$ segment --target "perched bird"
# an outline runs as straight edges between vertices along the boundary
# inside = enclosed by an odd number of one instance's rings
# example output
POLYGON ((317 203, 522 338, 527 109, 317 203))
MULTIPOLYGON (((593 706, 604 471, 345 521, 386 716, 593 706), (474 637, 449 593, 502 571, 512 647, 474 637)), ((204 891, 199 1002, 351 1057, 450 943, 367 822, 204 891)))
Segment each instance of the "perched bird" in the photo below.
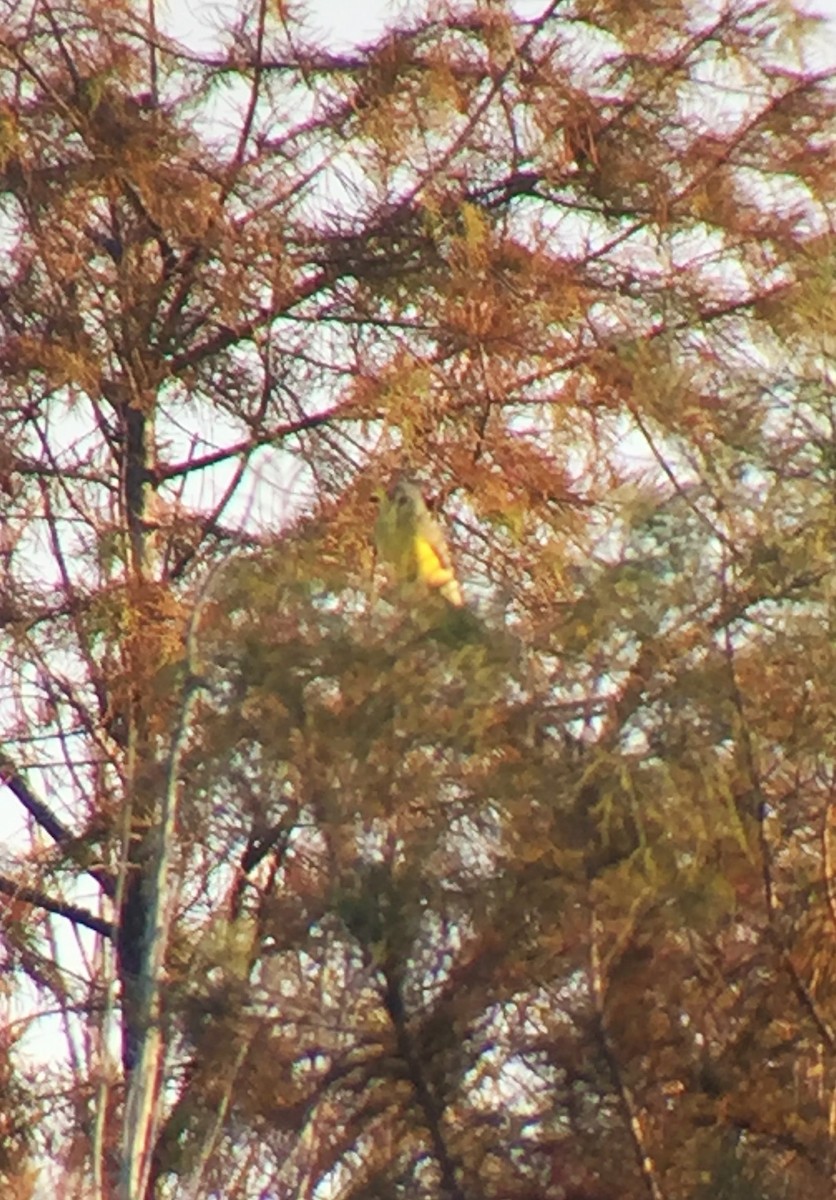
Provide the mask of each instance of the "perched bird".
POLYGON ((398 479, 381 498, 379 512, 375 528, 375 539, 379 555, 388 566, 396 582, 403 583, 421 583, 429 589, 437 590, 448 603, 457 608, 463 607, 464 601, 443 531, 432 515, 417 484, 407 479, 398 479))

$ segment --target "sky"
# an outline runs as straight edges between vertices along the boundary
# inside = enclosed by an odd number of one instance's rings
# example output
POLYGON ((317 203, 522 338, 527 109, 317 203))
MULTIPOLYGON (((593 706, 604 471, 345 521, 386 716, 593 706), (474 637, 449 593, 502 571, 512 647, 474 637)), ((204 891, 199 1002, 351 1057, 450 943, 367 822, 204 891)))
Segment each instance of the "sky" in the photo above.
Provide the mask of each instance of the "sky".
MULTIPOLYGON (((308 0, 307 9, 314 29, 324 35, 335 48, 372 42, 387 25, 397 23, 398 15, 425 12, 426 6, 423 0, 308 0)), ((217 25, 217 14, 225 11, 237 11, 240 5, 234 0, 164 0, 160 10, 167 13, 168 23, 181 36, 187 30, 208 30, 217 25)), ((826 17, 832 22, 834 31, 831 45, 825 53, 831 62, 836 62, 836 0, 806 0, 795 5, 810 13, 826 17)), ((530 17, 537 15, 546 7, 547 0, 516 0, 514 7, 521 16, 530 17)))
MULTIPOLYGON (((342 0, 315 0, 309 7, 314 23, 336 43, 361 43, 373 39, 387 23, 394 21, 398 14, 424 10, 424 4, 411 0, 403 0, 399 3, 388 0, 363 0, 353 3, 342 0)), ((804 5, 798 5, 811 13, 824 16, 832 20, 836 30, 836 0, 805 0, 804 5)), ((523 16, 534 16, 546 6, 546 0, 518 0, 513 6, 523 16)), ((187 2, 200 6, 200 0, 187 0, 187 2)))

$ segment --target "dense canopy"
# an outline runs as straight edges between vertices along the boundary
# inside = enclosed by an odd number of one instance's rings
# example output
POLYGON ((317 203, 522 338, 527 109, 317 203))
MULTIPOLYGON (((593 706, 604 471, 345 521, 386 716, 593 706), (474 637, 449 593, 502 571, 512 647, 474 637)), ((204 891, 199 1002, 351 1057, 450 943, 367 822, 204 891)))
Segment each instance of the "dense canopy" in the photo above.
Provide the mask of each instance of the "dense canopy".
POLYGON ((243 0, 197 49, 169 31, 151 2, 31 0, 7 7, 0 30, 0 788, 0 1193, 9 1198, 156 1200, 769 1200, 831 1197, 836 1159, 836 652, 833 637, 836 536, 836 94, 825 28, 777 0, 559 0, 522 8, 491 0, 408 5, 374 44, 336 51, 294 5, 243 0), (376 500, 402 472, 419 482, 451 546, 467 605, 393 583, 373 554, 376 500))

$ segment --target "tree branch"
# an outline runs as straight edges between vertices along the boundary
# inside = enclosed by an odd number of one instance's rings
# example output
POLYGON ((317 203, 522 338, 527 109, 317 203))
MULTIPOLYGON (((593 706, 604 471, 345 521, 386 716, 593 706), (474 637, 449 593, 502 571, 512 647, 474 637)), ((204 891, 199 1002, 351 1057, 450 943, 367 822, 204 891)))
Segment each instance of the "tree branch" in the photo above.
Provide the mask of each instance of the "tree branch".
POLYGON ((405 1066, 432 1143, 433 1151, 441 1176, 443 1194, 450 1200, 465 1200, 465 1194, 458 1181, 456 1167, 448 1149, 442 1128, 443 1106, 434 1095, 427 1081, 421 1061, 416 1051, 408 1026, 398 974, 392 964, 384 964, 382 970, 385 982, 384 1004, 394 1027, 398 1052, 405 1066))
POLYGON ((613 1084, 619 1096, 626 1118, 640 1173, 651 1200, 666 1200, 659 1181, 658 1170, 650 1151, 634 1095, 625 1078, 611 1041, 606 1018, 606 993, 600 956, 599 939, 599 917, 593 912, 591 920, 590 945, 590 986, 595 1009, 597 1038, 613 1084))
MULTIPOLYGON (((6 786, 40 827, 59 845, 71 852, 76 835, 53 812, 46 803, 38 798, 13 762, 4 752, 0 751, 0 786, 6 786)), ((115 890, 114 882, 109 873, 102 868, 81 864, 88 875, 94 879, 108 898, 112 898, 115 890)))
POLYGON ((24 885, 4 876, 0 876, 0 893, 63 917, 75 924, 89 929, 109 939, 113 938, 115 932, 113 923, 98 917, 71 903, 51 898, 39 889, 24 885))

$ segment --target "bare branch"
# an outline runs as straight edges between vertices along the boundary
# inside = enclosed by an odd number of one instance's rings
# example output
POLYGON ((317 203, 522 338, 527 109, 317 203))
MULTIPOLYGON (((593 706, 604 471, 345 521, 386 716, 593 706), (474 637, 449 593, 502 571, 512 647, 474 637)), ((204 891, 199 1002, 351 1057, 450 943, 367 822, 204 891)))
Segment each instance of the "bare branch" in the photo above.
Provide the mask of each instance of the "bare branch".
POLYGON ((74 924, 91 930, 109 939, 113 937, 114 928, 112 923, 99 918, 80 907, 65 901, 54 899, 40 889, 26 885, 0 875, 0 892, 14 899, 63 917, 74 924))

